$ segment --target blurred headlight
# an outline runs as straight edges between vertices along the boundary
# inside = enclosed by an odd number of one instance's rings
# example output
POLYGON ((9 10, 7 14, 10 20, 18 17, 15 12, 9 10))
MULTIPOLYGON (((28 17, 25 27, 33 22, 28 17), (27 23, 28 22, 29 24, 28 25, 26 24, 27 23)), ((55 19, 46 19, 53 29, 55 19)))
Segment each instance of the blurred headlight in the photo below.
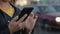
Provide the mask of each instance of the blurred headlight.
POLYGON ((60 17, 56 17, 55 21, 56 19, 56 22, 60 22, 60 17))

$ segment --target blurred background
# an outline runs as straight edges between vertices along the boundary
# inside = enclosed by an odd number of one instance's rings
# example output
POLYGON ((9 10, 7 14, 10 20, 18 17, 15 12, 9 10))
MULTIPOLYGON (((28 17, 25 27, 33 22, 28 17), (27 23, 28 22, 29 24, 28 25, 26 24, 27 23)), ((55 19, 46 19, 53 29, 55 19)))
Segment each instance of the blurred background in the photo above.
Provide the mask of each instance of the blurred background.
POLYGON ((51 5, 59 5, 60 4, 60 0, 16 0, 15 4, 20 6, 31 5, 39 5, 43 4, 46 5, 46 4, 51 5))
POLYGON ((60 26, 55 23, 59 23, 58 22, 60 23, 60 0, 15 0, 11 1, 12 5, 13 3, 14 5, 22 10, 24 7, 34 7, 33 13, 34 11, 35 15, 39 16, 38 17, 38 21, 37 19, 36 25, 34 29, 33 34, 60 34, 60 26))

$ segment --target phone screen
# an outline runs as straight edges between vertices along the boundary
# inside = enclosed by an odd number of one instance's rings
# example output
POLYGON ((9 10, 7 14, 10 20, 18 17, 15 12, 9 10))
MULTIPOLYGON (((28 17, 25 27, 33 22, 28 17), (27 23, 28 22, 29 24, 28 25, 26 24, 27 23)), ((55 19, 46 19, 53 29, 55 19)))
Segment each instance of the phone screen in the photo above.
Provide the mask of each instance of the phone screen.
POLYGON ((24 22, 32 11, 33 9, 33 7, 25 7, 27 8, 23 8, 23 9, 19 15, 19 16, 18 20, 26 14, 27 14, 27 17, 23 20, 24 22))

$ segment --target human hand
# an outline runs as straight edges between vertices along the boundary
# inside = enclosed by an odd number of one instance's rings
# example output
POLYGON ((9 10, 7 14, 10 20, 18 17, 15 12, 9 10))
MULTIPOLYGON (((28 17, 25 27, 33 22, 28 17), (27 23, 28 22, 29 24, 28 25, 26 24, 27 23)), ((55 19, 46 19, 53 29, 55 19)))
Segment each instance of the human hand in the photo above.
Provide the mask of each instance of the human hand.
POLYGON ((27 32, 31 32, 35 25, 37 18, 38 17, 33 15, 35 14, 31 13, 24 23, 25 25, 26 30, 27 28, 27 32))
POLYGON ((8 28, 9 26, 10 33, 13 33, 23 28, 23 22, 22 22, 27 15, 25 14, 22 18, 17 21, 17 19, 20 17, 17 16, 12 19, 9 23, 8 28))

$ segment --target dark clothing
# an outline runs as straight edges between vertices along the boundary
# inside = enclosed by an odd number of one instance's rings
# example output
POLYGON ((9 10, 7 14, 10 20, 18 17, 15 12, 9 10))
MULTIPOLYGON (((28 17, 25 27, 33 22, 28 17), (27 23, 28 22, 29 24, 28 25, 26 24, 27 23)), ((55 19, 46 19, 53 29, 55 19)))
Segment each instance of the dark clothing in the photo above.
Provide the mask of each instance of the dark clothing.
MULTIPOLYGON (((0 9, 0 34, 10 34, 8 26, 9 22, 7 21, 9 21, 16 16, 20 14, 21 10, 20 12, 20 9, 19 9, 12 5, 12 6, 15 10, 15 12, 13 16, 14 17, 11 17, 7 14, 4 12, 2 12, 4 11, 0 9)), ((20 31, 18 31, 13 34, 20 34, 20 31)))

